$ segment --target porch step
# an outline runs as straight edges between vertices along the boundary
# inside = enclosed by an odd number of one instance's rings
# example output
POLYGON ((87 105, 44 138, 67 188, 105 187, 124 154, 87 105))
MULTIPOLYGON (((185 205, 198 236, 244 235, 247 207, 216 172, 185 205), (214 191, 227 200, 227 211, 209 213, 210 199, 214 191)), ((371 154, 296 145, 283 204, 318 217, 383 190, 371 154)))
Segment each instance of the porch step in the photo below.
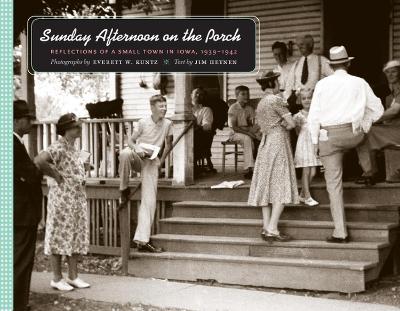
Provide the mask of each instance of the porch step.
MULTIPOLYGON (((185 234, 209 236, 249 237, 259 237, 260 232, 262 225, 262 219, 245 219, 223 218, 201 218, 179 217, 160 219, 160 233, 173 234, 185 234)), ((333 224, 331 221, 288 220, 287 220, 281 220, 279 223, 280 230, 298 240, 324 240, 332 234, 333 224)), ((396 231, 398 224, 385 222, 348 222, 347 225, 350 237, 354 241, 367 241, 394 242, 396 231)))
MULTIPOLYGON (((196 218, 201 217, 206 218, 221 218, 258 219, 262 218, 261 208, 251 207, 242 202, 226 202, 204 201, 185 201, 173 203, 173 208, 172 217, 189 217, 196 218)), ((399 223, 400 211, 400 204, 345 204, 346 218, 348 221, 379 222, 384 222, 399 223)), ((282 214, 281 219, 305 220, 332 221, 329 205, 323 204, 316 207, 310 207, 303 205, 288 205, 282 214)))
MULTIPOLYGON (((172 187, 165 187, 159 188, 159 193, 161 197, 166 198, 171 201, 214 201, 221 202, 225 201, 236 202, 247 202, 249 193, 249 183, 234 189, 211 189, 210 186, 220 183, 223 180, 220 178, 210 182, 200 183, 195 185, 179 188, 174 187, 172 192, 172 187)), ((343 185, 343 195, 345 203, 354 203, 358 204, 362 203, 371 204, 369 203, 386 204, 400 203, 400 197, 399 184, 380 183, 370 187, 366 187, 363 185, 357 185, 352 182, 345 182, 343 185)), ((324 182, 320 182, 312 185, 311 191, 314 198, 322 204, 328 204, 329 200, 324 182)))
POLYGON ((297 258, 272 258, 191 253, 169 252, 158 254, 141 253, 133 252, 129 264, 129 273, 139 277, 151 277, 176 280, 186 280, 190 281, 203 280, 215 280, 221 283, 282 288, 332 291, 347 292, 345 293, 365 291, 365 283, 376 277, 377 263, 372 261, 321 260, 297 258))
POLYGON ((169 252, 188 253, 198 253, 205 254, 246 256, 275 258, 277 257, 330 260, 367 261, 378 262, 387 255, 390 249, 390 244, 383 242, 351 242, 347 244, 334 244, 323 241, 309 240, 296 240, 285 242, 280 242, 268 243, 259 238, 249 238, 237 237, 215 236, 183 235, 175 234, 158 234, 151 237, 152 241, 156 246, 161 247, 169 252))

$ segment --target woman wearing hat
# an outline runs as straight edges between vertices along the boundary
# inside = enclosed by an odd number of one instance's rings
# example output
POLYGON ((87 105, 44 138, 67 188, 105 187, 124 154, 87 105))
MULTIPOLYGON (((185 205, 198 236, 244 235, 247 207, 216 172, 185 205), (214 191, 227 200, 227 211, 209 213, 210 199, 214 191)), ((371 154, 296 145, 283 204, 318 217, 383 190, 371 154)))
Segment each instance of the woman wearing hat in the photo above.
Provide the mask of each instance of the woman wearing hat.
MULTIPOLYGON (((370 156, 372 165, 373 166, 371 174, 364 172, 363 176, 358 179, 355 183, 362 184, 370 184, 375 182, 373 175, 377 173, 375 154, 377 151, 389 146, 400 145, 400 62, 397 60, 391 60, 384 66, 383 70, 390 86, 391 92, 386 98, 385 105, 386 110, 376 123, 379 123, 373 125, 367 135, 367 139, 359 149, 359 157, 362 158, 370 156)), ((393 176, 386 176, 386 181, 396 180, 396 172, 393 172, 393 176)))
POLYGON ((277 95, 279 91, 278 73, 270 72, 262 74, 257 80, 265 94, 261 101, 259 102, 256 113, 257 122, 263 135, 260 144, 253 174, 248 201, 248 205, 262 207, 263 221, 263 229, 261 235, 264 240, 273 241, 288 241, 290 237, 279 232, 278 227, 278 222, 281 214, 284 208, 284 204, 299 202, 295 170, 288 130, 295 128, 295 124, 285 102, 281 96, 277 95))
POLYGON ((81 134, 81 123, 73 112, 60 117, 56 126, 57 132, 61 137, 40 154, 40 166, 51 165, 53 169, 52 180, 49 184, 46 227, 44 250, 45 254, 51 256, 51 263, 54 276, 50 284, 53 288, 64 291, 68 291, 74 288, 85 288, 91 286, 79 278, 77 272, 77 259, 79 254, 87 254, 89 246, 89 226, 87 214, 87 206, 85 188, 85 165, 80 157, 80 153, 74 146, 75 141, 81 134), (62 255, 67 256, 69 269, 68 278, 64 281, 61 270, 61 259, 62 255))

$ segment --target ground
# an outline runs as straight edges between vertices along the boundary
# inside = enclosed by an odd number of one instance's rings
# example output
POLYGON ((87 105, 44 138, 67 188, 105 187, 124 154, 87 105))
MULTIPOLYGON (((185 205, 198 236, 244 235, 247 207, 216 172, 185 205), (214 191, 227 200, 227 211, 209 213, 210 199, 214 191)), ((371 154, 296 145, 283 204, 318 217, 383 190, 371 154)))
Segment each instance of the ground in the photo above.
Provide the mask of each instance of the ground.
MULTIPOLYGON (((348 295, 334 292, 327 292, 274 289, 259 287, 240 286, 226 285, 210 281, 196 282, 199 284, 211 286, 217 286, 252 289, 259 291, 266 291, 313 297, 326 298, 353 301, 371 303, 376 303, 400 307, 400 275, 396 276, 392 276, 384 277, 370 285, 367 291, 361 293, 348 295)), ((40 306, 39 310, 43 310, 46 306, 46 311, 71 310, 118 310, 122 311, 129 310, 162 310, 160 308, 138 305, 126 305, 126 306, 103 303, 91 302, 88 308, 89 302, 84 300, 72 300, 61 298, 57 295, 34 294, 31 299, 33 306, 40 306), (76 307, 72 306, 75 302, 76 307)), ((122 275, 120 257, 97 255, 89 255, 81 257, 78 267, 80 272, 108 275, 122 275)), ((51 271, 49 259, 43 252, 43 241, 38 241, 37 244, 34 270, 40 272, 47 271, 51 271)), ((66 272, 66 261, 62 269, 66 272)))
POLYGON ((40 294, 32 293, 30 297, 30 303, 32 311, 39 311, 43 310, 50 311, 75 311, 79 310, 92 311, 101 311, 105 310, 110 311, 157 311, 161 310, 166 311, 184 311, 181 309, 170 308, 166 309, 164 308, 162 309, 157 307, 138 304, 130 304, 124 305, 85 300, 85 299, 74 300, 62 297, 56 294, 40 294))

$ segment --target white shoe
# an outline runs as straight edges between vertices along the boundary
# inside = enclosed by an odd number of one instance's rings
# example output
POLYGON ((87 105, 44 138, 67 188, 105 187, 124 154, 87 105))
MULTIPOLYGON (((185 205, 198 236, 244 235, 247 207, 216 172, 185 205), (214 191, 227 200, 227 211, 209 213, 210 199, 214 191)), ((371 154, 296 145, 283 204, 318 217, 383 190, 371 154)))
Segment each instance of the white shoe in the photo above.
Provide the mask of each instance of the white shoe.
POLYGON ((319 202, 315 200, 311 197, 307 199, 305 199, 304 203, 309 206, 314 206, 319 205, 319 202))
POLYGON ((70 280, 68 277, 67 280, 68 284, 72 285, 73 287, 80 288, 86 288, 90 287, 90 284, 89 284, 85 282, 79 278, 78 277, 74 280, 70 280))
POLYGON ((61 281, 56 282, 53 280, 51 280, 50 285, 53 288, 62 291, 70 291, 74 289, 71 285, 70 285, 63 279, 59 280, 61 281))

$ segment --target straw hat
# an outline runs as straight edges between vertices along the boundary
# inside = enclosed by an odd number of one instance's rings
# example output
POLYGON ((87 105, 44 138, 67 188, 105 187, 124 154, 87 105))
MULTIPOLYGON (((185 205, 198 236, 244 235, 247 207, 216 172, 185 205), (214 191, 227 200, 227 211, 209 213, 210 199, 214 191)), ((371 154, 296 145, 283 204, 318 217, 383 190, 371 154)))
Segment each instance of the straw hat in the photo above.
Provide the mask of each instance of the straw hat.
POLYGON ((329 52, 330 54, 328 63, 331 64, 338 64, 347 62, 355 58, 353 57, 349 57, 346 50, 344 46, 335 46, 331 48, 329 52))
POLYGON ((384 71, 385 71, 390 68, 399 67, 400 67, 400 62, 397 60, 390 60, 392 61, 387 62, 384 67, 383 70, 384 71))

